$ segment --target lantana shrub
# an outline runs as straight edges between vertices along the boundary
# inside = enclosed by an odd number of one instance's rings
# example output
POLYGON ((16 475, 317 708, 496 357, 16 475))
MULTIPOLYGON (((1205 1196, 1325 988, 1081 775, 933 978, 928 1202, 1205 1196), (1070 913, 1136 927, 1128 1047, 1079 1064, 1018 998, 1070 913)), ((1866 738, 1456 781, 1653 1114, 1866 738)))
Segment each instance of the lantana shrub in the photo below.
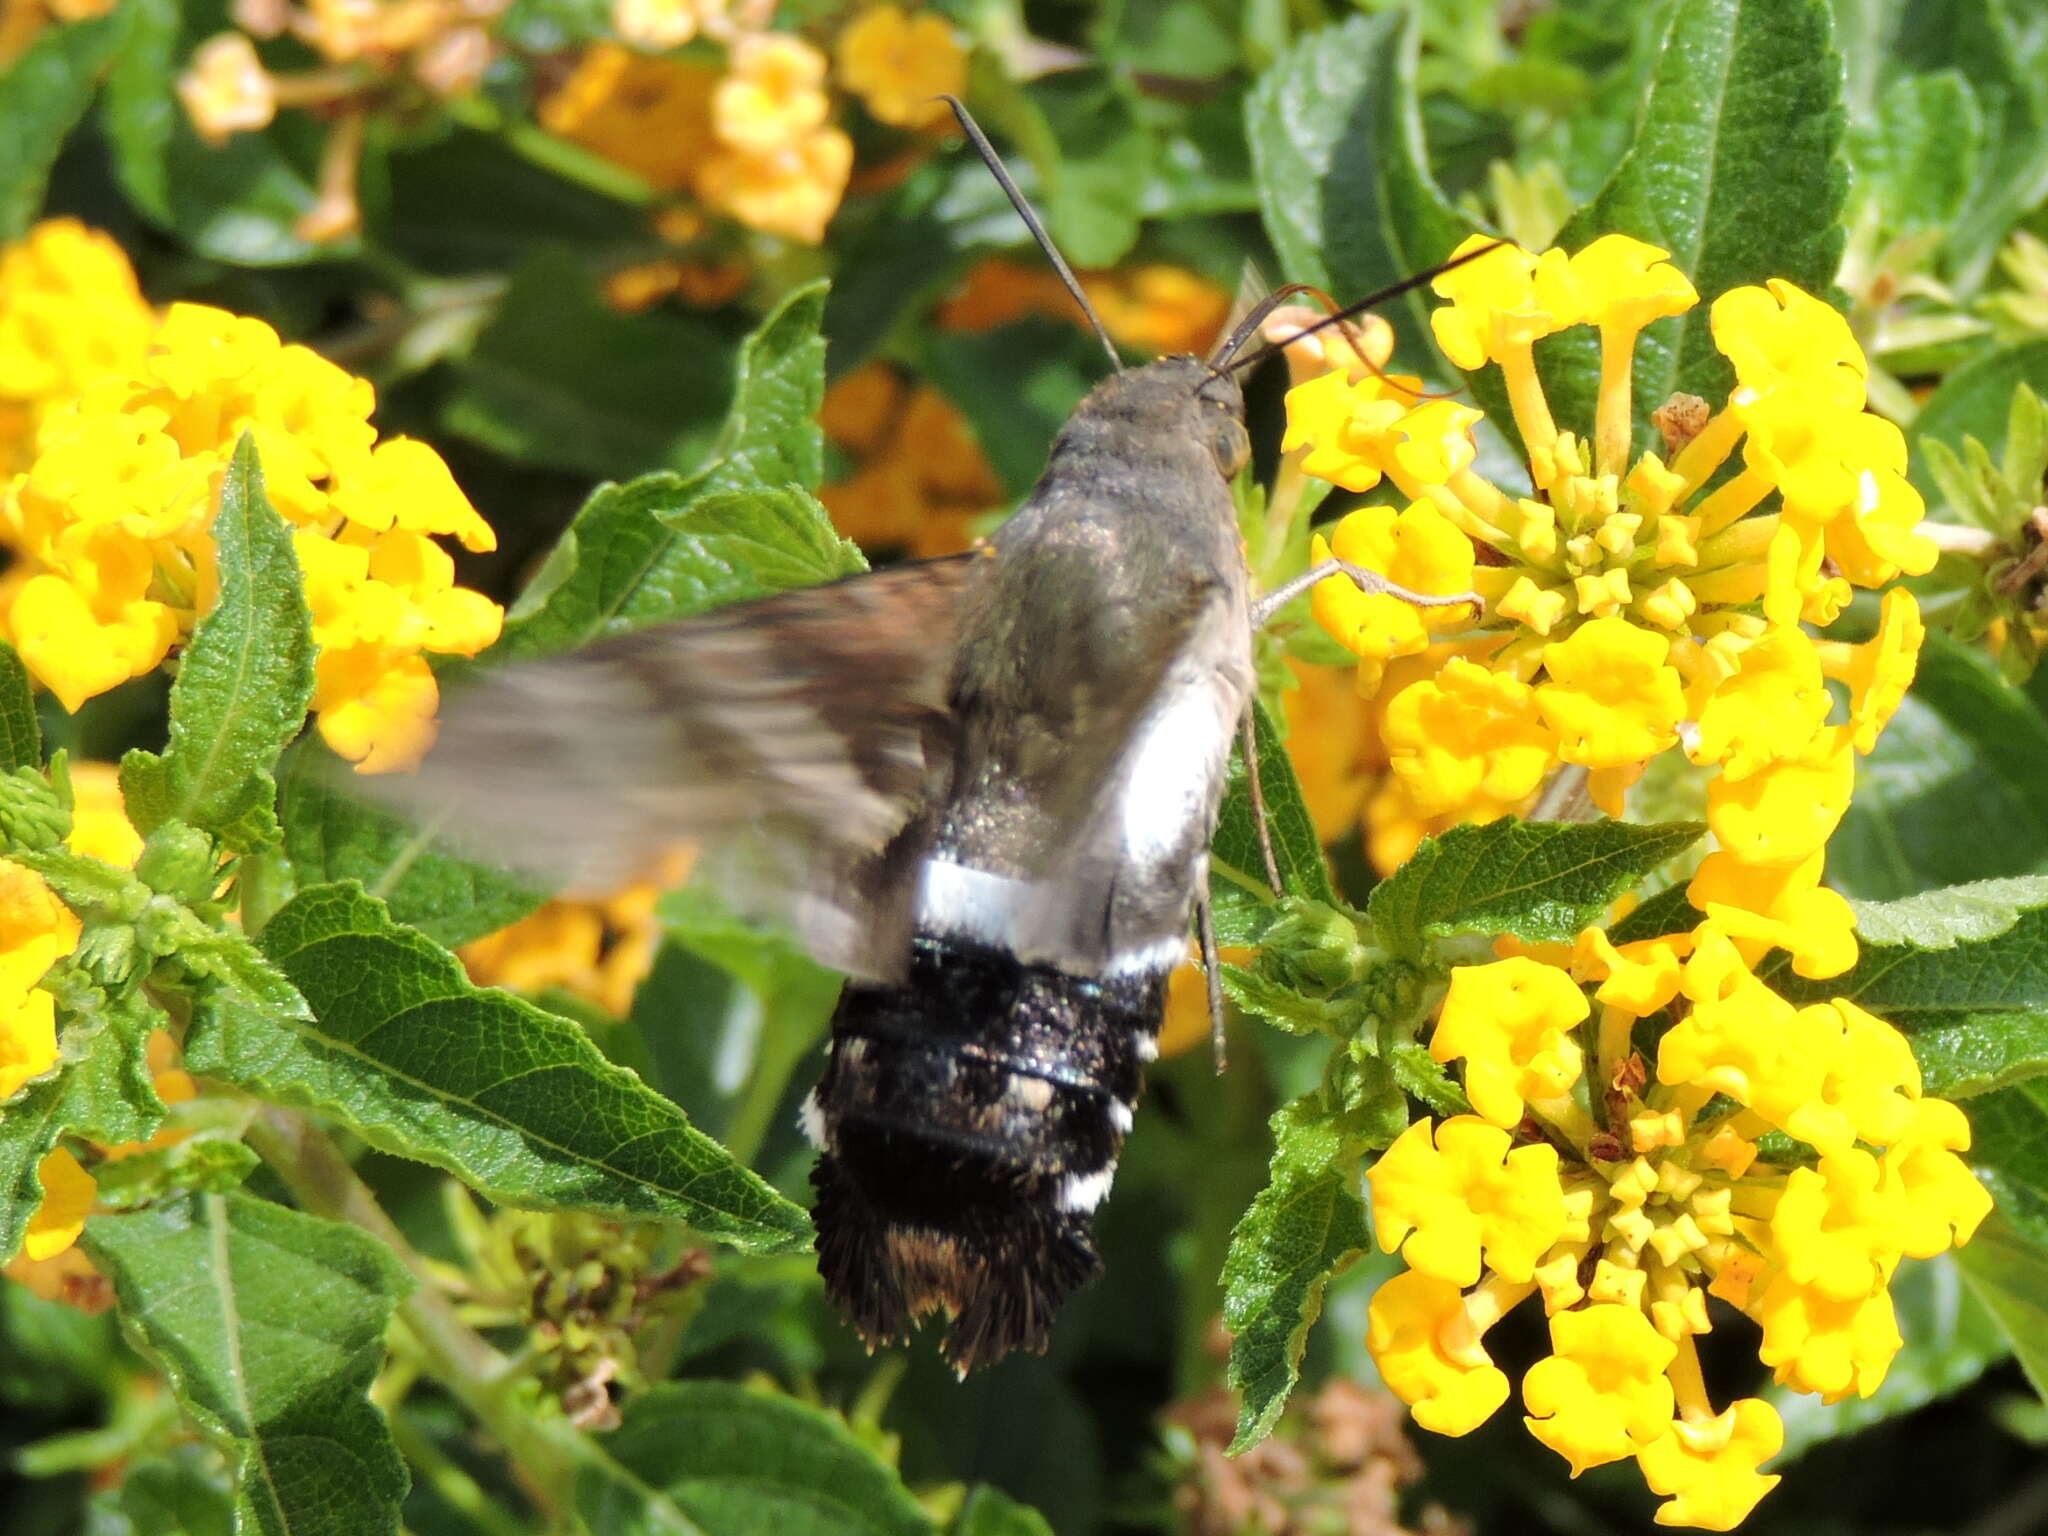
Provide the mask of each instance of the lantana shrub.
POLYGON ((1948 8, 1762 0, 1314 8, 799 5, 737 0, 40 0, 0 19, 0 544, 0 1364, 8 1530, 364 1532, 1192 1532, 1992 1529, 2023 1518, 2048 1356, 2048 724, 2036 668, 2048 631, 2048 35, 1999 0, 1948 8), (1392 583, 1321 580, 1257 635, 1256 778, 1236 765, 1210 858, 1229 1064, 1217 1075, 1199 949, 1171 980, 1161 1060, 1100 1229, 1108 1272, 1058 1323, 1051 1352, 957 1383, 924 1347, 867 1355, 822 1300, 797 1116, 842 979, 690 880, 694 849, 660 849, 628 887, 548 891, 350 787, 418 766, 463 675, 903 560, 968 551, 1018 504, 1103 357, 980 163, 955 149, 949 94, 990 128, 1126 359, 1209 350, 1266 280, 1302 286, 1264 320, 1236 507, 1259 589, 1335 557, 1392 583), (1458 258, 1373 316, 1311 332, 1328 307, 1458 258))

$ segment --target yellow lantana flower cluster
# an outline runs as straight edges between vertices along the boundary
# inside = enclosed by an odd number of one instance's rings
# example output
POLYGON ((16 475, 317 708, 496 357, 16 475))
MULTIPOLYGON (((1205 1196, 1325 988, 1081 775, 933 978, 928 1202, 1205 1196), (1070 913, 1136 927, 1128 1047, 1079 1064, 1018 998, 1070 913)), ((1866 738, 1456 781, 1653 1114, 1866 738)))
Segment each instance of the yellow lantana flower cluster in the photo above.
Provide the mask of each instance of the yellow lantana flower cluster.
POLYGON ((1466 1434, 1507 1401, 1510 1384, 1483 1346, 1487 1329, 1528 1296, 1541 1294, 1553 1350, 1521 1382, 1527 1427, 1579 1471, 1632 1456, 1660 1495, 1659 1523, 1731 1530, 1779 1479, 1757 1469, 1783 1445, 1780 1419, 1765 1400, 1746 1398, 1717 1411, 1705 1391, 1694 1340, 1712 1329, 1709 1296, 1735 1306, 1762 1326, 1761 1359, 1783 1385, 1830 1400, 1874 1392, 1901 1343, 1887 1287, 1902 1257, 1929 1257, 1968 1240, 1992 1203, 1962 1159, 1970 1128, 1955 1104, 1925 1096, 1909 1045, 1896 1029, 1843 998, 1797 1008, 1757 978, 1733 939, 1709 921, 1689 933, 1616 946, 1596 927, 1570 947, 1455 968, 1429 1043, 1437 1061, 1459 1062, 1473 1113, 1413 1123, 1368 1172, 1377 1242, 1408 1263, 1371 1301, 1368 1343, 1385 1379, 1427 1429, 1466 1434), (1764 1161, 1758 1138, 1775 1130, 1801 1144, 1798 1160, 1764 1161), (1649 1063, 1632 1048, 1639 1021, 1671 1019, 1649 1063))
POLYGON ((451 98, 471 94, 479 86, 495 52, 492 28, 511 0, 306 0, 297 6, 282 0, 242 0, 230 9, 238 30, 222 31, 199 45, 176 83, 176 94, 197 134, 217 147, 236 133, 261 131, 286 107, 316 108, 329 123, 314 204, 297 220, 297 234, 306 241, 331 241, 353 233, 361 222, 356 190, 369 113, 399 96, 451 98), (287 36, 317 54, 322 68, 279 74, 266 67, 256 45, 287 36))
POLYGON ((142 363, 158 319, 143 297, 125 253, 111 238, 69 217, 39 222, 22 239, 0 247, 0 478, 23 470, 33 453, 36 430, 49 408, 75 397, 89 382, 109 374, 130 372, 142 363))
MULTIPOLYGON (((450 535, 472 550, 489 550, 496 540, 432 448, 411 439, 377 440, 371 387, 303 346, 285 345, 269 326, 210 307, 179 303, 156 322, 146 349, 129 366, 83 380, 69 398, 42 400, 31 459, 0 493, 0 538, 17 557, 0 625, 32 674, 69 709, 160 664, 217 597, 211 530, 229 460, 244 433, 258 449, 269 499, 292 526, 319 653, 314 704, 323 737, 367 773, 410 766, 430 745, 438 694, 426 653, 473 655, 496 639, 503 615, 497 604, 455 585, 452 559, 435 539, 450 535)), ((0 296, 0 316, 22 307, 11 294, 0 296)))
POLYGON ((891 3, 866 8, 841 32, 836 46, 841 81, 877 121, 904 128, 928 128, 951 121, 947 106, 935 97, 964 94, 967 75, 967 55, 945 17, 930 12, 908 15, 891 3))
POLYGON ((1733 290, 1714 301, 1710 328, 1738 383, 1720 411, 1682 395, 1658 412, 1667 455, 1630 447, 1632 355, 1644 326, 1693 306, 1697 295, 1657 247, 1612 234, 1571 255, 1501 246, 1438 278, 1437 341, 1461 368, 1498 364, 1528 456, 1533 495, 1509 495, 1475 472, 1477 410, 1424 392, 1416 379, 1333 369, 1290 390, 1287 447, 1304 451, 1302 470, 1357 491, 1391 480, 1407 504, 1356 510, 1314 546, 1426 595, 1474 594, 1478 602, 1425 608, 1335 578, 1316 587, 1316 619, 1359 658, 1361 692, 1377 690, 1388 663, 1457 637, 1456 652, 1385 705, 1388 752, 1422 812, 1483 821, 1523 808, 1559 764, 1586 769, 1595 801, 1612 815, 1650 759, 1675 747, 1716 773, 1708 789, 1708 818, 1720 844, 1695 879, 1691 898, 1742 942, 1785 944, 1804 976, 1838 975, 1855 957, 1847 905, 1820 886, 1824 843, 1847 807, 1857 752, 1869 753, 1911 681, 1924 631, 1911 593, 1886 592, 1877 636, 1865 644, 1820 643, 1801 625, 1832 622, 1852 591, 1931 569, 1937 550, 1917 529, 1923 503, 1905 476, 1906 446, 1896 426, 1864 410, 1865 359, 1839 314, 1785 281, 1733 290), (1535 342, 1580 324, 1598 327, 1602 365, 1592 435, 1584 439, 1556 424, 1535 365, 1535 342), (1833 719, 1829 679, 1847 688, 1847 714, 1833 719))
POLYGON ((639 54, 614 43, 598 43, 585 50, 570 77, 539 107, 542 126, 636 173, 660 191, 693 193, 705 206, 756 230, 809 244, 818 244, 845 191, 853 163, 852 141, 829 121, 825 55, 794 35, 754 32, 734 37, 724 72, 708 64, 639 54))
POLYGON ((821 488, 820 498, 840 533, 869 549, 903 549, 918 558, 931 558, 967 549, 973 518, 1003 503, 1003 490, 964 417, 941 393, 927 384, 912 384, 887 363, 871 362, 835 381, 826 393, 819 419, 828 439, 856 460, 852 473, 821 488))

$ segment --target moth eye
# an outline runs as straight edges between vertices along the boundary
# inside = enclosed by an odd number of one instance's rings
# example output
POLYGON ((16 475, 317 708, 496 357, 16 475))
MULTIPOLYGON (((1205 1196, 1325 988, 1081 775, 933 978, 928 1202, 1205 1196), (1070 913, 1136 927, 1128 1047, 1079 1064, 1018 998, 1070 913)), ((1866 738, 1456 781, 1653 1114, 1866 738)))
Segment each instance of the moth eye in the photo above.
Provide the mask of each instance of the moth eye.
POLYGON ((1234 477, 1246 464, 1250 455, 1249 437, 1244 425, 1233 417, 1225 416, 1212 428, 1210 448, 1220 472, 1226 479, 1234 477))

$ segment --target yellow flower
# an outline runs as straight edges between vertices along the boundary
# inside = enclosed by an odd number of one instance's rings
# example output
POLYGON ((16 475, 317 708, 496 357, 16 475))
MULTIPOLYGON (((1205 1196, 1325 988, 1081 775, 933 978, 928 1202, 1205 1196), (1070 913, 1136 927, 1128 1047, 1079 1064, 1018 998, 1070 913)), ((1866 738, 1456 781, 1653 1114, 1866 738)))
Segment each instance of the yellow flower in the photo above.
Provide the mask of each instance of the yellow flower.
POLYGON ((1536 704, 1560 740, 1559 753, 1562 760, 1595 768, 1616 768, 1638 763, 1672 745, 1685 710, 1680 674, 1666 662, 1671 647, 1666 639, 1616 618, 1593 618, 1566 640, 1547 647, 1544 660, 1550 679, 1535 688, 1536 704))
POLYGON ((141 294, 124 252, 108 237, 68 217, 39 222, 20 240, 0 248, 0 480, 12 475, 28 463, 37 425, 47 409, 74 396, 89 383, 108 374, 126 374, 141 363, 157 320, 141 294))
POLYGON ((1720 764, 1730 777, 1743 778, 1772 763, 1801 754, 1811 743, 1829 714, 1830 702, 1815 644, 1795 626, 1775 626, 1740 651, 1731 673, 1717 683, 1698 713, 1698 740, 1688 753, 1695 763, 1720 764))
POLYGON ((722 19, 725 8, 724 0, 612 0, 611 17, 613 30, 621 40, 650 51, 659 51, 681 47, 704 29, 722 19))
POLYGON ((127 818, 115 764, 82 760, 71 765, 69 772, 74 798, 71 831, 65 842, 73 852, 96 858, 121 869, 133 869, 142 851, 143 841, 127 818))
POLYGON ((1431 1048, 1439 1060, 1463 1056, 1466 1093, 1483 1112, 1515 1125, 1514 1135, 1471 1115, 1411 1126, 1367 1173, 1380 1246, 1401 1251, 1410 1268, 1374 1300, 1372 1348, 1391 1387, 1417 1406, 1419 1423, 1461 1434, 1494 1406, 1483 1334, 1508 1310, 1536 1291, 1550 1319, 1552 1350, 1523 1380, 1530 1430, 1580 1470, 1634 1454, 1652 1488, 1671 1498, 1658 1520, 1727 1529, 1772 1485, 1756 1470, 1781 1444, 1776 1417, 1743 1402, 1718 1413, 1709 1398, 1693 1340, 1710 1329, 1709 1294, 1742 1310, 1763 1327, 1759 1358, 1783 1384, 1829 1398, 1875 1391, 1900 1343, 1887 1286, 1902 1254, 1928 1257, 1970 1237, 1991 1201, 1961 1158, 1970 1130, 1956 1106, 1922 1097, 1918 1069, 1900 1032, 1842 998, 1797 1009, 1750 972, 1742 947, 1710 918, 1690 933, 1618 946, 1596 927, 1570 945, 1521 946, 1497 964, 1454 969, 1431 1048), (1812 1167, 1763 1157, 1759 1137, 1773 1125, 1820 1154, 1812 1167), (1580 985, 1597 981, 1598 1018, 1588 1031, 1580 985), (1675 1013, 1660 1035, 1637 1032, 1641 1019, 1675 1013), (1583 1074, 1597 1119, 1568 1087, 1583 1074))
POLYGON ((1887 1178, 1895 1178, 1906 1209, 1899 1216, 1898 1240, 1906 1255, 1923 1259, 1968 1242, 1992 1206, 1992 1198, 1959 1155, 1970 1146, 1970 1127, 1961 1109, 1943 1099, 1914 1098, 1909 1122, 1892 1140, 1883 1158, 1887 1178))
POLYGON ((1746 864, 1777 867, 1803 862, 1822 850, 1846 811, 1854 781, 1853 737, 1848 726, 1825 727, 1799 756, 1775 762, 1743 779, 1722 774, 1708 785, 1708 823, 1724 849, 1746 864))
POLYGON ((206 142, 218 146, 237 132, 257 131, 269 126, 277 110, 276 84, 264 68, 248 36, 231 30, 212 37, 195 51, 189 68, 176 81, 177 94, 195 130, 206 142))
MULTIPOLYGON (((1573 254, 1493 248, 1434 280, 1448 304, 1432 317, 1440 345, 1460 367, 1499 366, 1536 494, 1510 494, 1478 474, 1470 408, 1426 398, 1417 382, 1327 365, 1289 390, 1287 447, 1301 471, 1361 491, 1386 478, 1413 503, 1430 505, 1478 551, 1470 577, 1484 608, 1459 623, 1491 643, 1474 661, 1528 686, 1556 742, 1552 762, 1585 766, 1594 803, 1614 815, 1652 758, 1682 743, 1696 763, 1716 768, 1710 818, 1731 861, 1774 872, 1805 865, 1838 819, 1854 774, 1853 751, 1869 751, 1909 683, 1923 631, 1907 596, 1888 597, 1881 635, 1862 649, 1816 640, 1802 625, 1832 622, 1856 586, 1877 587, 1932 564, 1898 428, 1864 409, 1865 360, 1840 315, 1785 282, 1736 290, 1715 300, 1711 328, 1739 383, 1721 410, 1684 395, 1657 412, 1670 458, 1632 448, 1633 354, 1642 328, 1697 303, 1691 284, 1654 245, 1611 234, 1573 254), (1601 365, 1592 422, 1558 424, 1534 363, 1536 341, 1580 323, 1598 327, 1601 365), (1828 677, 1850 684, 1848 724, 1829 727, 1828 677)), ((1841 907, 1814 875, 1725 902, 1747 945, 1789 942, 1808 974, 1832 974, 1854 954, 1841 907)), ((1332 595, 1316 618, 1363 657, 1362 685, 1388 656, 1420 654, 1426 616, 1382 615, 1332 595)), ((1450 767, 1460 754, 1423 746, 1402 793, 1433 806, 1423 766, 1450 767)), ((1500 814, 1500 800, 1477 796, 1457 806, 1465 820, 1500 814)))
MULTIPOLYGON (((1205 354, 1215 343, 1230 315, 1231 293, 1188 268, 1154 262, 1104 273, 1088 273, 1081 276, 1082 286, 1114 339, 1156 354, 1205 354)), ((1074 315, 1071 301, 1067 301, 1061 313, 1074 315)))
MULTIPOLYGON (((1395 584, 1426 595, 1446 596, 1469 590, 1473 568, 1471 545, 1433 505, 1418 501, 1401 511, 1385 506, 1362 508, 1345 516, 1328 540, 1317 534, 1312 548, 1315 562, 1335 557, 1385 576, 1395 584)), ((1388 594, 1363 592, 1350 577, 1338 575, 1315 585, 1311 606, 1319 623, 1360 659, 1361 692, 1374 691, 1388 659, 1425 651, 1432 635, 1468 623, 1469 606, 1420 607, 1388 594)))
POLYGON ((643 56, 615 43, 597 42, 584 50, 567 79, 541 103, 537 115, 542 127, 638 174, 659 191, 682 191, 694 188, 698 171, 712 147, 712 96, 720 75, 709 66, 643 56))
POLYGON ((946 104, 932 99, 940 95, 963 95, 966 86, 967 56, 945 18, 928 12, 909 17, 895 5, 885 4, 864 9, 840 35, 837 50, 840 78, 846 89, 855 94, 878 121, 904 127, 924 128, 947 118, 946 104))
POLYGON ((1912 682, 1925 632, 1916 598, 1903 587, 1887 591, 1882 600, 1878 633, 1865 644, 1823 643, 1816 647, 1819 663, 1827 675, 1846 684, 1850 691, 1850 717, 1856 749, 1866 754, 1873 750, 1878 736, 1898 708, 1912 682))
POLYGON ((35 872, 10 860, 0 860, 0 994, 13 995, 36 985, 52 963, 73 951, 80 933, 79 921, 35 872))
POLYGON ((1434 1128, 1426 1120, 1415 1123, 1387 1149, 1370 1172, 1375 1230, 1383 1252, 1400 1250, 1412 1268, 1464 1286, 1479 1279, 1482 1250, 1487 1264, 1511 1281, 1528 1281, 1539 1256, 1559 1238, 1567 1218, 1557 1178, 1557 1153, 1546 1144, 1509 1149, 1508 1133, 1474 1116, 1457 1116, 1434 1128))
POLYGON ((1783 1448, 1783 1426, 1776 1409, 1760 1398, 1739 1399, 1720 1415, 1704 1420, 1676 1419, 1661 1437, 1637 1449, 1637 1462, 1651 1490, 1671 1500, 1657 1510, 1657 1523, 1720 1531, 1734 1530, 1782 1478, 1756 1470, 1783 1448))
POLYGON ((1771 947, 1785 948, 1798 975, 1815 978, 1836 976, 1853 967, 1858 956, 1853 911, 1843 896, 1820 885, 1825 854, 1817 851, 1802 863, 1765 866, 1748 864, 1725 850, 1706 856, 1688 888, 1688 900, 1725 934, 1753 953, 1752 960, 1771 947))
POLYGON ((1356 826, 1375 779, 1386 764, 1370 710, 1357 698, 1351 669, 1311 665, 1293 658, 1288 665, 1297 685, 1281 695, 1287 730, 1287 749, 1320 841, 1329 843, 1356 826))
POLYGON ((830 106, 822 89, 827 66, 824 56, 806 42, 792 35, 759 33, 742 36, 731 49, 729 73, 717 84, 712 97, 713 134, 726 146, 751 156, 763 156, 801 143, 824 123, 830 106))
POLYGON ((530 992, 556 988, 572 992, 618 1018, 630 1012, 636 990, 652 968, 662 934, 654 906, 661 889, 684 878, 690 861, 685 857, 668 861, 658 882, 639 882, 599 900, 553 900, 514 924, 463 946, 458 953, 474 983, 530 992))
POLYGON ((24 1231, 21 1250, 31 1261, 47 1260, 70 1248, 80 1235, 97 1193, 97 1183, 69 1151, 59 1146, 42 1158, 36 1173, 43 1190, 43 1199, 24 1231))
POLYGON ((1596 1303, 1580 1310, 1557 1312, 1549 1321, 1553 1353, 1533 1366, 1525 1376, 1522 1389, 1531 1433, 1570 1462, 1573 1474, 1634 1454, 1666 1429, 1673 1413, 1673 1389, 1663 1374, 1677 1353, 1674 1344, 1656 1331, 1640 1309, 1616 1303, 1596 1303))
POLYGON ((964 416, 940 393, 926 384, 910 388, 889 364, 874 361, 839 379, 828 388, 820 421, 830 439, 861 459, 852 476, 822 488, 820 498, 841 533, 868 548, 901 548, 922 559, 967 549, 971 519, 1001 503, 1004 493, 964 416))
POLYGON ((1408 685, 1387 697, 1383 732, 1391 768, 1400 776, 1416 808, 1426 815, 1458 810, 1463 820, 1484 821, 1520 808, 1535 792, 1557 759, 1556 736, 1543 720, 1533 690, 1520 679, 1456 657, 1435 676, 1408 685))
POLYGON ((1903 1191, 1872 1154, 1850 1147, 1823 1156, 1817 1168, 1794 1168, 1771 1219, 1771 1234, 1790 1280, 1833 1300, 1846 1301, 1865 1297, 1888 1281, 1902 1254, 1898 1235, 1903 1225, 1903 1191))
POLYGON ((1522 1120, 1525 1100, 1551 1100, 1567 1092, 1579 1078, 1584 1056, 1569 1033, 1591 1012, 1585 997, 1566 973, 1521 956, 1488 964, 1455 968, 1430 1045, 1432 1058, 1444 1063, 1464 1057, 1464 1086, 1476 1111, 1496 1126, 1512 1129, 1522 1120))
POLYGON ((44 415, 32 464, 9 483, 0 504, 0 536, 16 553, 19 584, 6 608, 6 629, 32 675, 70 708, 158 665, 218 598, 211 527, 230 457, 245 433, 258 448, 267 497, 292 526, 319 647, 316 709, 329 743, 371 771, 409 766, 428 742, 437 693, 422 652, 473 655, 497 637, 499 607, 455 585, 452 560, 431 540, 450 535, 477 551, 496 542, 432 448, 407 439, 377 442, 371 387, 304 347, 284 344, 269 326, 201 305, 177 304, 165 314, 147 351, 124 371, 105 374, 44 415))
POLYGON ((1903 1344, 1889 1292, 1882 1288, 1848 1299, 1835 1299, 1781 1275, 1772 1280, 1751 1310, 1764 1328, 1758 1356, 1781 1383, 1833 1403, 1853 1392, 1866 1398, 1882 1383, 1890 1363, 1903 1344))
POLYGON ((1412 1408, 1417 1423, 1445 1435, 1463 1435, 1488 1419, 1507 1399, 1510 1383, 1488 1356, 1457 1284, 1411 1269, 1384 1282, 1373 1294, 1368 1313, 1368 1347, 1387 1387, 1412 1408))
MULTIPOLYGON (((1534 257, 1511 244, 1498 244, 1492 251, 1436 278, 1430 286, 1450 303, 1432 314, 1432 324, 1439 344, 1456 365, 1469 370, 1525 354, 1535 341, 1579 323, 1585 316, 1585 298, 1566 254, 1555 250, 1534 257)), ((1488 236, 1469 237, 1453 253, 1454 257, 1493 243, 1488 236)))
POLYGON ((819 243, 844 194, 853 162, 853 144, 841 130, 824 127, 764 153, 723 152, 712 155, 699 168, 698 190, 707 205, 727 213, 753 229, 807 244, 819 243))
POLYGON ((1304 472, 1354 491, 1370 490, 1389 474, 1413 497, 1427 484, 1445 481, 1471 464, 1477 454, 1469 432, 1482 413, 1450 400, 1423 401, 1419 379, 1371 373, 1354 382, 1342 371, 1333 371, 1294 386, 1287 395, 1289 425, 1282 446, 1285 451, 1307 450, 1300 464, 1304 472))
POLYGON ((1694 1085, 1727 1094, 1780 1126, 1798 1109, 1817 1099, 1826 1069, 1825 1049, 1832 1022, 1796 1009, 1754 977, 1728 937, 1708 928, 1685 968, 1683 990, 1693 1007, 1663 1038, 1658 1055, 1658 1081, 1667 1085, 1694 1085))
POLYGON ((1853 412, 1863 407, 1867 363, 1846 320, 1837 310, 1782 279, 1769 279, 1763 288, 1744 287, 1731 290, 1716 299, 1710 310, 1710 325, 1717 346, 1734 366, 1740 388, 1760 396, 1782 389, 1811 396, 1835 409, 1853 412))

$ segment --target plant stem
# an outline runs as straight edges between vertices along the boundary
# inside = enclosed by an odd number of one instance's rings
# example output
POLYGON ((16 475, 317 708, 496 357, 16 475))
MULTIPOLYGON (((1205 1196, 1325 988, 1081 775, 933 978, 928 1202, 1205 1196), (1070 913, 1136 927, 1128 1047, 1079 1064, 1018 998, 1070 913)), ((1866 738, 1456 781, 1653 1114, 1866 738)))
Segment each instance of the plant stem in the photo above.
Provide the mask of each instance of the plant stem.
POLYGON ((530 1536, 530 1526, 500 1506, 470 1474, 443 1452, 431 1435, 414 1421, 401 1407, 387 1414, 395 1440, 404 1459, 433 1488, 439 1497, 477 1528, 491 1536, 530 1536))
POLYGON ((559 138, 534 124, 508 117, 485 97, 478 95, 449 100, 448 114, 463 126, 498 137, 506 146, 531 163, 595 193, 635 207, 650 207, 661 199, 658 190, 640 176, 568 140, 559 138))
POLYGON ((539 1422, 508 1390, 515 1382, 513 1362, 460 1320, 426 1265, 326 1133, 298 1112, 269 1106, 251 1123, 246 1140, 281 1177, 307 1212, 354 1224, 384 1243, 415 1277, 416 1287, 398 1306, 398 1314, 424 1354, 428 1371, 494 1433, 543 1499, 565 1503, 574 1468, 539 1422))

